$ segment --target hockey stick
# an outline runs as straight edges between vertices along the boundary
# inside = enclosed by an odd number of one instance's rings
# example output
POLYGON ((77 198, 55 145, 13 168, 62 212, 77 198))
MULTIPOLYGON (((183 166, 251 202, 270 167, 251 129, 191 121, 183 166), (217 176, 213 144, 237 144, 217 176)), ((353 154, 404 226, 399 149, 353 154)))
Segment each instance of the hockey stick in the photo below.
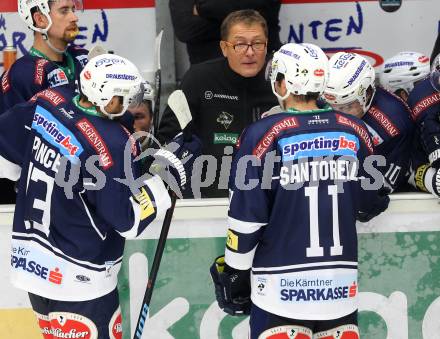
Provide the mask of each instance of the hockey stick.
POLYGON ((100 45, 96 45, 91 49, 89 50, 88 55, 88 60, 89 60, 99 55, 105 54, 109 52, 100 45))
MULTIPOLYGON (((176 195, 173 191, 171 194, 171 206, 167 211, 163 223, 156 250, 154 257, 152 267, 148 279, 147 286, 141 306, 140 312, 136 326, 136 330, 132 339, 141 339, 145 323, 149 312, 152 295, 159 268, 166 242, 176 202, 176 195)), ((168 99, 168 104, 175 114, 182 130, 191 122, 192 118, 186 98, 184 94, 181 90, 177 90, 172 92, 168 99)))
POLYGON ((153 115, 153 134, 156 135, 158 131, 159 123, 160 104, 161 90, 161 44, 163 33, 163 28, 157 36, 155 40, 155 54, 154 58, 155 68, 154 83, 156 94, 155 92, 155 97, 153 115))

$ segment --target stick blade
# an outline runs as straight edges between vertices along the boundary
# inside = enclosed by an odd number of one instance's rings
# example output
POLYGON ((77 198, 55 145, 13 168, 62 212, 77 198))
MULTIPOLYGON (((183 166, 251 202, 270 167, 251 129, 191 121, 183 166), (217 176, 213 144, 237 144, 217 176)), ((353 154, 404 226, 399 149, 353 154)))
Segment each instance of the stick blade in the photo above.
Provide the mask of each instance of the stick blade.
POLYGON ((185 95, 182 90, 174 90, 168 98, 168 105, 172 110, 178 120, 180 126, 182 130, 185 128, 192 119, 192 117, 188 103, 185 95))
POLYGON ((154 66, 156 71, 161 69, 161 43, 164 30, 162 28, 161 30, 158 34, 155 39, 155 49, 154 62, 154 66))
POLYGON ((106 49, 100 45, 96 45, 89 51, 88 56, 88 60, 89 60, 99 55, 105 54, 109 52, 106 49))

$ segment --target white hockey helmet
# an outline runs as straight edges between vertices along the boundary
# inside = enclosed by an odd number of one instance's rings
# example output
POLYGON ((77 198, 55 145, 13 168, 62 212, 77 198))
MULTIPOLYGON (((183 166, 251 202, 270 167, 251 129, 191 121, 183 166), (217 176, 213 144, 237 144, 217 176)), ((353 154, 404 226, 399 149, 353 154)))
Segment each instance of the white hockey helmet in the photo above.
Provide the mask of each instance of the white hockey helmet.
POLYGON ((438 54, 434 59, 431 66, 430 79, 432 85, 436 90, 440 92, 440 54, 438 54))
POLYGON ((95 106, 99 107, 102 112, 111 118, 121 116, 130 107, 134 107, 140 104, 144 95, 144 89, 143 80, 136 66, 131 62, 125 58, 112 54, 103 54, 90 59, 80 74, 80 83, 81 91, 95 106), (111 114, 106 111, 105 107, 114 96, 122 97, 122 102, 123 108, 121 112, 116 114, 111 114))
POLYGON ((361 106, 364 113, 367 112, 371 104, 375 91, 375 73, 374 69, 364 57, 354 53, 338 52, 331 57, 329 61, 329 80, 326 88, 324 92, 324 97, 327 102, 332 105, 343 105, 351 103, 357 100, 361 106))
POLYGON ((154 88, 151 84, 151 83, 145 80, 143 82, 143 91, 144 89, 143 100, 145 100, 151 102, 151 107, 154 112, 155 98, 155 92, 154 88))
POLYGON ((274 54, 269 72, 269 77, 271 82, 272 90, 279 100, 285 100, 290 94, 297 95, 304 95, 312 93, 317 93, 322 94, 327 82, 328 76, 328 59, 324 52, 316 45, 305 43, 301 44, 289 43, 284 45, 274 54), (280 74, 284 76, 287 91, 284 96, 280 96, 275 89, 275 84, 280 74))
POLYGON ((20 17, 26 24, 31 30, 42 33, 43 34, 47 34, 47 32, 50 28, 52 24, 51 18, 49 14, 50 12, 50 8, 49 3, 54 2, 64 2, 70 5, 74 5, 75 10, 83 11, 83 5, 82 0, 18 0, 18 12, 20 17), (32 14, 34 13, 34 9, 41 12, 47 19, 49 23, 46 28, 39 28, 35 26, 32 14))
POLYGON ((407 94, 414 88, 414 82, 415 82, 424 78, 430 73, 430 58, 418 52, 401 52, 396 55, 386 60, 383 65, 379 77, 379 83, 385 88, 393 92, 401 89, 405 90, 407 94))

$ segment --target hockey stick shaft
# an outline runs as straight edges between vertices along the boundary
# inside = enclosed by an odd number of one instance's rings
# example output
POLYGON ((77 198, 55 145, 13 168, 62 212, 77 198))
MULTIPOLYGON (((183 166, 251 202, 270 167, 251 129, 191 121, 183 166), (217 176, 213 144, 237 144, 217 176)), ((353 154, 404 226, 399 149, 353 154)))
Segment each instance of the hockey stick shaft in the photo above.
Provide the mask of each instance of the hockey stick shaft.
POLYGON ((160 106, 161 92, 161 44, 163 33, 163 28, 156 37, 155 48, 155 67, 156 69, 154 77, 154 83, 156 92, 155 99, 153 115, 153 133, 157 136, 159 125, 160 106))
POLYGON ((159 269, 167 238, 176 202, 176 196, 173 192, 171 195, 171 207, 167 210, 159 238, 156 250, 148 280, 147 286, 141 306, 141 309, 136 326, 136 330, 134 334, 134 339, 141 339, 147 317, 149 312, 152 295, 155 283, 159 269))
MULTIPOLYGON (((147 284, 147 286, 141 306, 141 308, 136 327, 133 339, 141 339, 145 324, 150 308, 150 304, 155 283, 159 269, 167 238, 176 202, 177 197, 175 193, 171 191, 171 206, 166 212, 153 261, 147 284)), ((190 123, 192 118, 186 97, 181 90, 176 90, 168 97, 168 104, 174 112, 178 120, 182 131, 190 123)))

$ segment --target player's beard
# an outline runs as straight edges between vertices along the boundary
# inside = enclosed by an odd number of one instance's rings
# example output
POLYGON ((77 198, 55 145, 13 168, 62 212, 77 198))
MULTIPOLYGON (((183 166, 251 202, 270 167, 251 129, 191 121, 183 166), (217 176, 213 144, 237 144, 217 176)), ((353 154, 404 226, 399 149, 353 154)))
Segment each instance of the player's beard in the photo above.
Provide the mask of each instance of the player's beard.
POLYGON ((76 37, 79 33, 79 29, 78 26, 75 25, 75 26, 69 28, 65 30, 64 35, 63 37, 66 42, 70 42, 74 41, 76 37))

